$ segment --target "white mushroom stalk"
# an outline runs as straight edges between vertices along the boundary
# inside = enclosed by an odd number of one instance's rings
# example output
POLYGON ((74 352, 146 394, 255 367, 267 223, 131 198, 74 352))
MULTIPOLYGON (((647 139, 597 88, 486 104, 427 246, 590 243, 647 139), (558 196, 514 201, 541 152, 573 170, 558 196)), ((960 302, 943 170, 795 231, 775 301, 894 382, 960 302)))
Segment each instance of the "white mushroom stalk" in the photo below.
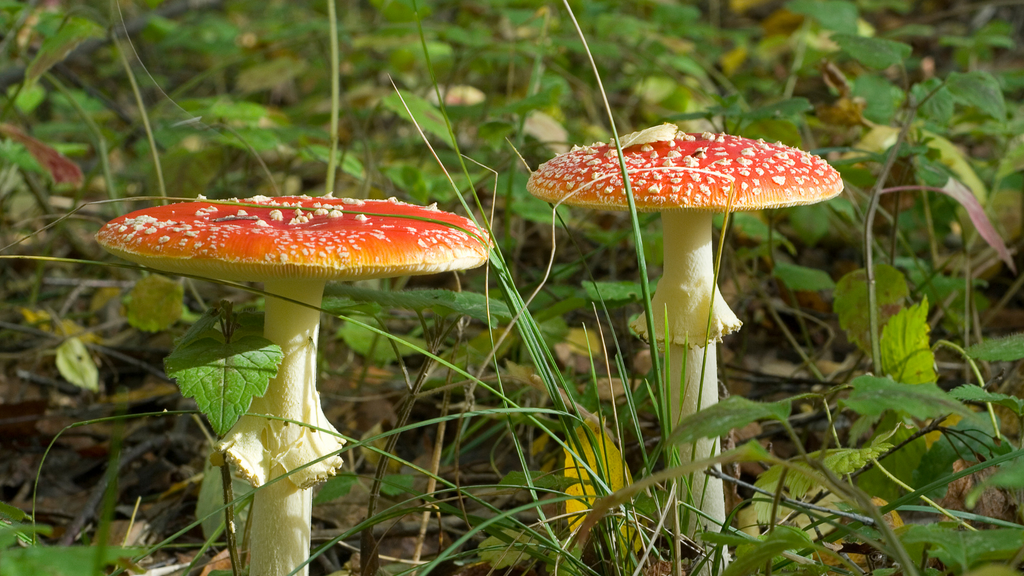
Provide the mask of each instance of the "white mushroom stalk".
MULTIPOLYGON (((312 495, 309 489, 335 473, 343 462, 339 455, 343 442, 322 411, 319 394, 316 390, 317 350, 320 316, 319 308, 325 284, 324 280, 275 280, 264 283, 267 294, 264 337, 281 347, 283 354, 282 362, 265 395, 254 399, 248 411, 228 433, 218 447, 251 483, 259 488, 253 497, 250 543, 250 575, 255 576, 271 576, 287 574, 307 560, 310 548, 312 495), (271 293, 308 305, 270 296, 271 293), (284 479, 269 485, 264 484, 286 475, 284 479), (264 418, 263 414, 281 419, 264 418), (301 467, 322 458, 320 462, 301 467)), ((298 574, 307 574, 305 568, 298 574)))
MULTIPOLYGON (((667 324, 669 331, 669 348, 668 387, 672 428, 684 417, 718 403, 717 357, 716 347, 724 335, 734 332, 742 325, 723 298, 714 282, 714 256, 712 248, 712 212, 689 210, 663 212, 662 216, 664 240, 664 273, 657 286, 652 302, 657 341, 666 342, 664 328, 667 324)), ((693 477, 686 500, 701 510, 708 518, 690 515, 689 534, 698 526, 705 530, 718 531, 726 517, 722 480, 697 472, 693 477)), ((718 439, 700 439, 695 446, 682 445, 679 452, 683 463, 711 458, 718 454, 718 439)), ((633 326, 643 338, 650 338, 645 319, 642 315, 633 326)))

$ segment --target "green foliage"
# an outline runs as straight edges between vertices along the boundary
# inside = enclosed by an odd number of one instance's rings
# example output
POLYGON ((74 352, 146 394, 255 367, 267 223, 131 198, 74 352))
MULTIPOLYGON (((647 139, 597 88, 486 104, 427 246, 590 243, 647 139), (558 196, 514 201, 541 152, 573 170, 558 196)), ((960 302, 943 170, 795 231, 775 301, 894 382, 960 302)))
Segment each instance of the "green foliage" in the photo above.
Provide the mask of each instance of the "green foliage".
POLYGON ((330 478, 321 486, 314 500, 314 504, 320 504, 332 501, 348 495, 352 488, 358 481, 358 476, 350 473, 343 473, 330 478))
POLYGON ((974 418, 975 414, 969 409, 933 384, 919 384, 913 386, 895 382, 891 379, 867 375, 856 377, 850 384, 852 390, 849 396, 841 401, 841 405, 861 415, 876 417, 889 410, 921 420, 952 414, 958 414, 967 418, 974 418))
POLYGON ((73 50, 83 42, 91 38, 103 37, 104 29, 91 20, 79 17, 72 17, 67 19, 56 33, 47 37, 26 70, 25 75, 25 84, 32 85, 54 65, 61 61, 73 50))
POLYGON ((912 53, 912 47, 904 43, 881 38, 873 38, 848 34, 833 34, 832 39, 846 52, 855 59, 869 68, 878 69, 884 69, 901 63, 912 53))
POLYGON ((1017 529, 1000 529, 970 532, 966 531, 950 530, 951 526, 940 523, 925 525, 911 525, 901 536, 901 541, 911 549, 924 547, 930 557, 938 558, 956 574, 960 574, 983 563, 1010 559, 1018 550, 1024 537, 1024 531, 1017 529))
POLYGON ((1006 107, 1002 92, 998 82, 990 73, 982 71, 974 71, 965 73, 951 72, 947 79, 947 86, 952 96, 960 103, 975 107, 998 120, 1004 119, 1006 115, 1006 107))
POLYGON ((129 294, 127 304, 129 324, 138 329, 149 332, 157 332, 167 329, 181 317, 183 308, 182 302, 184 294, 184 289, 181 283, 157 274, 151 274, 137 282, 129 294))
POLYGON ((1024 334, 1014 334, 1005 338, 987 339, 966 349, 967 354, 973 359, 991 362, 1006 361, 1004 362, 1015 361, 1024 358, 1024 334))
POLYGON ((396 308, 414 311, 430 310, 441 316, 456 315, 466 316, 484 322, 490 322, 491 327, 511 319, 511 315, 507 306, 493 295, 489 298, 482 294, 467 291, 459 292, 444 290, 411 290, 391 292, 343 285, 330 285, 325 292, 325 298, 322 304, 324 310, 332 314, 343 314, 356 303, 372 303, 384 308, 396 308))
POLYGON ((763 568, 765 563, 771 561, 783 552, 817 547, 804 532, 796 528, 788 526, 776 526, 776 528, 760 542, 742 545, 737 548, 736 559, 727 567, 722 576, 745 576, 763 568))
POLYGON ((802 290, 817 291, 834 289, 836 285, 828 274, 821 270, 781 262, 777 262, 773 270, 773 275, 784 283, 790 290, 802 290))
MULTIPOLYGON (((838 316, 840 325, 847 333, 848 337, 867 353, 872 349, 869 336, 868 297, 866 270, 860 269, 845 275, 837 284, 834 294, 833 309, 838 316)), ((902 308, 902 302, 910 293, 905 279, 899 271, 888 265, 880 264, 875 266, 875 279, 879 321, 879 326, 885 326, 889 319, 902 308)))
POLYGON ((898 382, 906 384, 919 384, 937 381, 937 375, 934 368, 935 358, 930 346, 929 336, 930 330, 927 319, 928 301, 926 297, 921 303, 899 311, 889 319, 882 332, 880 341, 882 365, 883 371, 898 382))
POLYGON ((670 441, 681 443, 691 443, 700 438, 713 438, 721 436, 731 430, 759 420, 770 419, 784 421, 790 415, 791 405, 789 400, 768 403, 754 402, 740 396, 731 396, 725 400, 684 418, 677 426, 670 441))

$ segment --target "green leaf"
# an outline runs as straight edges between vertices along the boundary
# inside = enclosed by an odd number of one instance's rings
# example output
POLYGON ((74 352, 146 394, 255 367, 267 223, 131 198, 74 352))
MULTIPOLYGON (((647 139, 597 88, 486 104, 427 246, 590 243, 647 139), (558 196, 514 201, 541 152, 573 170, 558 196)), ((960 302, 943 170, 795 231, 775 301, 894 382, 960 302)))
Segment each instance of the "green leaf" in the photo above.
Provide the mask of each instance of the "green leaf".
POLYGON ((912 385, 898 383, 888 378, 864 375, 853 380, 850 384, 852 391, 847 399, 841 400, 841 404, 859 414, 869 416, 879 416, 888 409, 921 420, 952 414, 958 414, 967 418, 976 418, 975 414, 968 408, 931 383, 912 385))
MULTIPOLYGON (((337 334, 352 351, 377 365, 385 365, 396 360, 395 348, 402 357, 410 356, 419 353, 415 349, 404 343, 403 340, 424 350, 428 346, 425 340, 407 335, 392 340, 354 322, 345 322, 343 326, 338 330, 337 334)), ((351 316, 351 318, 371 326, 376 324, 372 319, 364 316, 351 316)))
POLYGON ((949 523, 935 523, 924 525, 912 525, 899 537, 904 545, 913 544, 927 544, 929 556, 937 558, 955 572, 961 573, 984 562, 1007 560, 1013 557, 1024 539, 1024 531, 1017 529, 997 529, 971 532, 961 531, 954 525, 949 523))
POLYGON ((835 289, 835 283, 825 271, 782 262, 777 262, 773 270, 773 275, 780 280, 791 290, 798 290, 817 291, 835 289))
POLYGON ((842 49, 855 59, 871 69, 884 69, 901 63, 911 55, 913 47, 904 43, 886 39, 866 37, 850 34, 833 34, 832 39, 838 43, 842 49))
POLYGON ((69 382, 81 388, 95 392, 98 391, 98 370, 84 343, 77 336, 66 339, 56 350, 56 365, 62 377, 69 382))
POLYGON ((25 76, 25 82, 28 86, 33 84, 54 65, 61 61, 82 42, 91 38, 99 38, 105 35, 104 29, 93 21, 78 17, 71 17, 66 20, 57 33, 45 38, 36 55, 26 69, 25 76))
POLYGON ((932 120, 940 125, 947 123, 951 118, 954 111, 954 99, 948 88, 937 78, 932 78, 926 81, 913 85, 911 92, 917 102, 921 102, 919 112, 924 117, 932 120))
POLYGON ((1010 410, 1020 417, 1024 415, 1024 399, 1019 398, 1003 394, 991 392, 985 390, 979 386, 971 385, 963 385, 953 389, 949 392, 950 396, 961 401, 979 402, 980 403, 987 402, 1000 405, 1010 410))
POLYGON ((121 564, 143 551, 135 548, 84 546, 58 547, 53 546, 33 546, 25 548, 13 548, 2 551, 3 558, 0 564, 0 576, 94 576, 96 566, 103 567, 121 564))
POLYGON ((182 316, 184 291, 183 286, 178 282, 157 274, 152 274, 137 282, 129 294, 127 318, 130 325, 140 330, 151 332, 158 332, 171 326, 182 316))
POLYGON ((1018 333, 1003 338, 985 340, 966 349, 967 355, 976 360, 992 362, 1006 362, 1019 360, 1024 358, 1024 333, 1018 333))
POLYGON ((815 548, 814 544, 802 530, 788 526, 778 526, 761 542, 743 545, 737 548, 736 559, 727 567, 721 576, 745 576, 756 572, 764 567, 765 563, 770 561, 781 553, 790 550, 798 550, 806 548, 815 548))
POLYGON ((539 553, 539 544, 525 531, 515 531, 502 529, 499 534, 490 536, 482 541, 478 547, 480 556, 483 561, 489 564, 492 570, 501 570, 513 566, 521 560, 525 560, 530 556, 529 551, 535 548, 539 553))
POLYGON ((406 493, 412 493, 415 480, 415 476, 411 474, 389 474, 382 477, 381 489, 381 493, 389 497, 394 497, 406 493))
POLYGON ((674 443, 691 443, 700 438, 715 438, 723 435, 731 430, 758 420, 771 419, 782 421, 789 417, 791 410, 790 400, 785 400, 769 403, 755 402, 740 396, 731 396, 725 400, 684 418, 678 425, 670 440, 674 443))
POLYGON ((793 207, 788 212, 788 222, 801 241, 808 246, 814 246, 829 233, 831 228, 829 217, 830 208, 824 203, 813 204, 793 207))
POLYGON ((347 473, 343 473, 330 478, 320 487, 319 491, 313 501, 314 505, 329 502, 345 496, 349 494, 353 485, 357 483, 358 478, 355 474, 347 473))
POLYGON ((165 360, 165 368, 168 375, 176 379, 183 395, 195 399, 199 409, 207 416, 214 431, 222 437, 247 410, 253 397, 265 395, 270 380, 276 373, 283 356, 280 347, 261 337, 255 336, 245 336, 226 343, 210 338, 199 339, 186 346, 176 348, 165 360))
POLYGON ((736 118, 753 121, 771 119, 790 118, 798 116, 813 109, 808 99, 801 97, 795 97, 757 108, 747 112, 740 113, 735 115, 736 118))
MULTIPOLYGON (((224 494, 222 474, 222 468, 214 466, 206 457, 203 472, 203 476, 196 502, 195 516, 202 521, 201 527, 205 538, 211 539, 218 535, 218 530, 223 526, 225 519, 224 510, 216 511, 224 505, 224 494)), ((246 480, 233 473, 231 478, 233 499, 250 493, 254 490, 253 486, 246 480)), ((234 512, 234 520, 238 526, 245 526, 250 508, 247 504, 250 500, 235 505, 234 512)))
MULTIPOLYGON (((845 275, 837 284, 834 294, 833 308, 839 319, 840 327, 844 329, 850 339, 866 352, 870 352, 868 305, 868 295, 865 269, 860 269, 845 275)), ((897 313, 902 307, 901 301, 910 294, 905 278, 897 269, 887 265, 880 264, 875 266, 875 278, 879 325, 884 326, 890 317, 897 313)))
POLYGON ((929 343, 930 328, 927 321, 928 301, 925 297, 921 303, 900 311, 891 318, 883 329, 880 341, 882 366, 883 372, 899 382, 906 384, 918 384, 937 381, 937 375, 934 368, 935 359, 929 343))
POLYGON ((507 474, 500 480, 499 485, 520 488, 528 488, 531 484, 535 487, 546 489, 563 491, 569 487, 579 483, 579 478, 568 478, 564 475, 547 472, 533 471, 529 472, 530 483, 528 483, 526 474, 520 471, 515 471, 507 474))
POLYGON ((982 71, 974 71, 965 73, 951 72, 947 78, 947 86, 954 99, 963 104, 974 106, 998 120, 1006 119, 1006 106, 999 82, 990 73, 982 71))
POLYGON ((425 133, 436 137, 447 145, 451 146, 451 137, 442 114, 433 104, 407 91, 401 91, 401 96, 396 93, 389 94, 381 102, 383 107, 395 113, 400 117, 411 121, 421 128, 425 133))
POLYGON ((821 27, 843 33, 853 34, 857 32, 858 9, 854 3, 841 0, 792 0, 786 4, 786 8, 790 11, 810 17, 818 21, 821 27))
POLYGON ((437 314, 444 316, 452 314, 464 315, 482 322, 490 321, 491 328, 502 322, 512 320, 507 304, 495 298, 472 292, 457 292, 446 290, 410 290, 394 292, 376 290, 339 284, 328 286, 325 292, 326 296, 322 304, 323 310, 333 314, 341 313, 354 302, 369 302, 378 304, 386 308, 396 308, 417 311, 430 310, 437 314))
POLYGON ((587 280, 582 282, 583 287, 589 299, 596 302, 604 301, 607 306, 614 307, 621 306, 640 301, 642 291, 639 283, 628 281, 600 281, 596 282, 587 280))

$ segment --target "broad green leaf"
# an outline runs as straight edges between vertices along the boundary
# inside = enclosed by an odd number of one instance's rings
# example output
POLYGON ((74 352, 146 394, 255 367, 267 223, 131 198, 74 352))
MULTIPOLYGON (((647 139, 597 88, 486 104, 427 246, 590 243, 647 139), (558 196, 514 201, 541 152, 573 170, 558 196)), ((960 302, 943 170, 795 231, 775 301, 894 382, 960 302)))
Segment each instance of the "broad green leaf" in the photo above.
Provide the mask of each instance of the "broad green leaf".
POLYGON ((952 397, 961 401, 986 402, 1002 406, 1010 410, 1019 416, 1024 416, 1024 399, 1004 394, 996 393, 987 391, 979 386, 971 385, 964 385, 953 389, 949 393, 952 397))
POLYGON ((608 306, 621 306, 626 304, 640 301, 642 291, 639 283, 628 281, 600 281, 596 282, 587 280, 582 282, 583 287, 589 299, 596 302, 604 301, 608 306))
POLYGON ((882 366, 883 372, 899 382, 906 384, 918 384, 937 381, 937 375, 934 368, 935 359, 929 343, 930 328, 927 321, 928 301, 925 297, 921 303, 902 310, 890 318, 883 329, 880 341, 882 366))
POLYGON ((350 473, 343 473, 329 478, 319 489, 319 491, 313 501, 314 505, 329 502, 348 495, 351 489, 358 479, 357 475, 350 473))
POLYGON ((62 377, 69 382, 81 388, 95 392, 98 391, 98 370, 84 343, 77 336, 66 339, 56 350, 56 365, 62 377))
POLYGON ((887 127, 905 97, 904 92, 882 74, 862 74, 856 78, 853 84, 852 95, 864 99, 865 107, 862 113, 865 118, 873 122, 880 123, 887 127))
POLYGON ((770 419, 782 421, 789 417, 791 410, 790 400, 784 400, 768 403, 752 401, 740 396, 731 396, 725 400, 684 418, 677 427, 669 441, 676 443, 691 443, 700 438, 715 438, 723 435, 731 430, 759 420, 770 419))
POLYGON ((1024 531, 1017 529, 999 529, 969 532, 961 530, 951 523, 935 523, 924 525, 912 525, 899 537, 904 545, 919 544, 927 545, 929 556, 937 558, 955 572, 961 573, 985 562, 1007 560, 1013 557, 1024 541, 1024 531))
POLYGON ((901 63, 911 55, 913 47, 904 43, 886 39, 866 37, 850 34, 833 34, 832 39, 838 43, 842 49, 855 59, 871 69, 884 69, 901 63))
MULTIPOLYGON (((394 340, 390 339, 354 322, 345 322, 343 326, 338 330, 337 335, 357 354, 378 365, 385 365, 397 360, 395 350, 403 357, 414 355, 418 351, 403 342, 403 340, 422 349, 426 349, 428 346, 425 340, 408 335, 402 336, 394 340)), ((353 319, 371 326, 376 324, 371 318, 360 316, 352 316, 353 319)))
MULTIPOLYGON (((962 459, 975 457, 987 460, 1010 452, 1012 448, 1008 442, 995 440, 992 436, 991 422, 963 420, 948 428, 948 432, 936 432, 924 438, 926 442, 933 439, 930 446, 913 469, 908 483, 915 487, 924 486, 938 479, 954 475, 954 463, 962 459)), ((943 485, 924 495, 939 501, 946 494, 947 486, 943 485)), ((903 459, 893 460, 892 464, 902 465, 903 459)))
POLYGON ((0 136, 5 136, 22 145, 36 161, 39 165, 52 179, 55 184, 70 184, 77 187, 83 183, 83 174, 77 165, 51 146, 26 134, 18 128, 10 124, 0 123, 0 136))
MULTIPOLYGON (((785 476, 784 487, 790 498, 801 499, 814 489, 820 487, 816 479, 816 473, 807 463, 800 461, 792 461, 785 465, 775 465, 760 474, 755 484, 758 488, 774 493, 778 488, 778 484, 784 470, 788 470, 785 476)), ((871 460, 880 456, 892 448, 892 444, 881 443, 860 449, 840 449, 828 450, 821 463, 834 473, 840 476, 853 473, 871 460)), ((759 499, 754 504, 759 524, 770 523, 772 502, 759 499)), ((812 459, 820 458, 820 452, 813 452, 808 455, 812 459)))
POLYGON ((344 313, 344 309, 350 307, 351 302, 371 302, 387 308, 397 308, 417 311, 430 310, 440 315, 461 314, 483 322, 491 321, 491 327, 496 326, 499 322, 512 320, 507 304, 495 298, 472 292, 457 292, 446 290, 410 290, 394 292, 383 291, 338 284, 329 286, 325 292, 326 296, 322 305, 323 309, 329 313, 344 313))
POLYGON ((383 477, 381 483, 381 493, 389 497, 393 497, 408 493, 413 493, 413 489, 415 482, 415 476, 411 474, 388 474, 383 477))
POLYGON ((835 289, 835 283, 825 271, 782 262, 777 262, 773 270, 773 275, 780 280, 791 290, 798 290, 817 291, 835 289))
POLYGON ((1021 573, 1004 564, 989 564, 973 570, 964 576, 1020 576, 1021 573))
POLYGON ((823 27, 838 32, 852 34, 857 32, 858 9, 854 3, 842 0, 792 0, 786 4, 786 8, 793 12, 813 18, 823 27))
POLYGON ((23 548, 14 548, 3 550, 0 566, 0 576, 92 576, 96 574, 95 567, 99 566, 104 567, 122 564, 134 556, 138 555, 142 550, 134 548, 83 546, 60 547, 56 546, 32 546, 23 548))
POLYGON ((957 414, 969 418, 975 417, 974 413, 968 408, 931 383, 912 385, 898 383, 888 378, 864 375, 853 380, 850 384, 852 390, 848 398, 840 401, 842 405, 861 415, 878 416, 888 409, 921 420, 952 414, 957 414))
POLYGON ((953 97, 959 102, 966 105, 974 106, 998 120, 1003 120, 1006 116, 1006 105, 998 80, 989 73, 984 71, 973 71, 965 73, 953 72, 948 75, 946 84, 953 97))
MULTIPOLYGON (((848 337, 864 351, 870 352, 871 348, 869 336, 868 295, 865 269, 860 269, 846 275, 838 281, 834 294, 833 308, 838 317, 840 325, 847 333, 848 337)), ((889 319, 902 308, 902 300, 910 294, 905 278, 897 269, 887 265, 880 264, 875 266, 875 278, 879 326, 885 326, 889 319)))
POLYGON ((764 568, 765 564, 783 552, 790 550, 800 550, 806 548, 815 548, 816 546, 802 530, 788 526, 776 526, 774 530, 761 542, 743 545, 737 548, 735 560, 727 567, 721 576, 745 576, 756 572, 764 568))
POLYGON ((528 483, 526 474, 520 471, 514 471, 505 475, 498 484, 500 485, 521 488, 525 488, 531 485, 538 488, 563 491, 570 486, 578 484, 579 480, 576 476, 569 478, 560 474, 556 474, 547 472, 530 471, 529 475, 530 483, 528 483))
POLYGON ((99 38, 105 35, 104 29, 93 21, 79 17, 71 17, 66 20, 56 34, 51 35, 44 40, 31 63, 27 67, 25 73, 25 83, 29 85, 33 84, 54 65, 61 61, 73 50, 83 42, 91 38, 99 38))
POLYGON ((939 125, 945 125, 951 118, 954 111, 954 99, 948 88, 942 85, 942 81, 937 78, 932 78, 926 81, 914 85, 911 90, 916 102, 920 102, 919 114, 933 121, 939 125))
POLYGON ((186 346, 179 346, 165 360, 165 368, 168 375, 176 379, 183 395, 195 399, 200 411, 207 416, 214 431, 219 435, 224 435, 247 410, 253 397, 265 395, 270 380, 276 373, 283 356, 280 347, 261 337, 255 336, 245 336, 226 343, 210 338, 199 339, 186 346))
POLYGON ((27 517, 26 513, 20 509, 0 501, 0 522, 11 523, 15 523, 20 522, 27 517))
POLYGON ((814 246, 829 233, 831 227, 829 219, 830 208, 824 203, 813 204, 793 207, 788 211, 788 222, 801 241, 808 246, 814 246))
MULTIPOLYGON (((195 517, 202 520, 201 527, 205 538, 213 538, 226 519, 223 510, 215 512, 224 505, 224 495, 222 473, 222 469, 211 464, 207 457, 203 471, 203 476, 196 502, 195 517)), ((233 499, 247 494, 253 491, 253 486, 246 480, 232 473, 232 491, 233 499)), ((234 520, 237 526, 244 526, 247 518, 250 507, 244 502, 234 507, 234 520)))
POLYGON ((441 141, 450 146, 451 138, 443 116, 439 110, 431 103, 407 91, 401 91, 401 95, 394 93, 388 95, 381 102, 383 107, 393 112, 402 118, 412 122, 421 128, 426 134, 435 136, 441 141))
POLYGON ((151 332, 158 332, 171 326, 182 316, 184 289, 180 283, 158 274, 152 274, 137 282, 129 294, 129 300, 127 306, 127 318, 130 325, 140 330, 151 332))
POLYGON ((540 552, 539 544, 526 531, 514 531, 502 528, 500 535, 492 535, 482 541, 478 547, 480 556, 483 561, 489 564, 492 570, 503 570, 515 565, 522 560, 526 560, 530 556, 529 551, 535 549, 540 552))
POLYGON ((1019 360, 1024 358, 1024 333, 1018 333, 1002 338, 985 340, 966 349, 967 355, 976 360, 992 362, 1007 362, 1019 360))

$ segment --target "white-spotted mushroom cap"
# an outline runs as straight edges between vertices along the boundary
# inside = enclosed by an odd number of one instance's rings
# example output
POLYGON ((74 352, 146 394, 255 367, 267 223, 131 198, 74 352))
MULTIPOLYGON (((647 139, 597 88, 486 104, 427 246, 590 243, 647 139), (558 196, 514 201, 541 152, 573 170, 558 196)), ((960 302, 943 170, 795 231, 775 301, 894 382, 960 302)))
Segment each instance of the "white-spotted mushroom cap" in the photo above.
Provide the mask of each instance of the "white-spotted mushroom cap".
MULTIPOLYGON (((749 210, 817 203, 831 198, 843 191, 841 176, 822 158, 785 145, 723 134, 694 134, 678 132, 674 125, 664 124, 628 135, 620 139, 637 211, 657 212, 681 209, 696 209, 714 211, 749 210)), ((527 188, 535 196, 550 203, 615 210, 628 208, 615 144, 597 143, 589 146, 577 147, 542 164, 530 177, 527 188)))
POLYGON ((423 207, 392 200, 361 200, 328 198, 260 196, 228 203, 204 201, 186 202, 143 209, 112 220, 100 229, 96 239, 106 250, 125 259, 160 270, 237 281, 297 278, 344 280, 427 274, 478 267, 486 261, 490 245, 489 235, 466 218, 438 210, 435 206, 423 207))

